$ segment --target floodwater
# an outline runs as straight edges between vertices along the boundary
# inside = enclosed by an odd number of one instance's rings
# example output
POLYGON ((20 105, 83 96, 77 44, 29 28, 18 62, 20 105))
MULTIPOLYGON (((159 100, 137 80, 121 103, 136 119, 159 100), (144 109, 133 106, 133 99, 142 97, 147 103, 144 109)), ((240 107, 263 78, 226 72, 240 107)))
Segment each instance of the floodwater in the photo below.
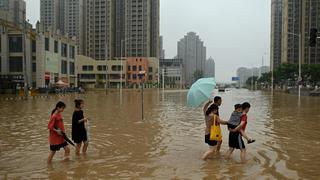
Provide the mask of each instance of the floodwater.
POLYGON ((123 93, 121 105, 118 92, 111 92, 107 95, 102 92, 91 92, 81 95, 54 96, 31 98, 27 100, 1 98, 0 113, 0 179, 78 179, 82 178, 87 179, 212 179, 223 178, 246 179, 320 179, 320 157, 320 98, 314 97, 301 97, 300 103, 297 96, 282 94, 271 95, 264 92, 233 89, 224 93, 215 93, 223 97, 223 103, 220 109, 220 115, 222 119, 228 119, 235 103, 247 101, 251 103, 252 107, 248 115, 247 134, 256 139, 255 143, 247 145, 247 164, 240 164, 239 151, 235 151, 230 160, 226 160, 223 156, 228 147, 228 133, 226 127, 222 126, 223 136, 223 144, 220 155, 216 155, 212 160, 205 161, 201 160, 201 156, 208 148, 204 141, 204 119, 201 113, 201 108, 195 109, 186 107, 186 91, 167 91, 163 93, 156 90, 144 91, 144 120, 141 120, 141 96, 138 90, 123 93), (75 157, 73 150, 69 161, 63 161, 63 149, 56 154, 51 165, 47 165, 46 160, 49 152, 47 123, 50 111, 58 100, 63 100, 68 105, 63 115, 67 134, 71 135, 71 118, 74 98, 82 98, 85 102, 85 115, 90 118, 90 143, 87 156, 75 157))

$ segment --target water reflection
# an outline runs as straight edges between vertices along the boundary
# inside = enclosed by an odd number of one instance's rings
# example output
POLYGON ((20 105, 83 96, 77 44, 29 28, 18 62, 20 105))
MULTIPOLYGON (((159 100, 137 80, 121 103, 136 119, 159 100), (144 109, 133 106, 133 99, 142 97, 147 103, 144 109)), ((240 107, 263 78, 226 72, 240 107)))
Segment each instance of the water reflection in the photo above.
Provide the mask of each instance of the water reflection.
POLYGON ((12 100, 2 101, 0 108, 0 144, 0 179, 25 178, 48 178, 52 179, 81 178, 100 178, 104 179, 115 178, 196 179, 234 178, 239 179, 243 178, 280 179, 316 178, 320 176, 317 171, 320 166, 320 160, 317 154, 320 146, 320 133, 316 126, 319 121, 319 98, 302 97, 298 108, 298 97, 284 94, 270 94, 257 91, 253 92, 245 90, 234 90, 219 94, 224 99, 220 112, 222 119, 228 119, 233 109, 233 105, 240 102, 248 101, 253 105, 249 114, 248 135, 258 140, 253 144, 247 145, 248 151, 248 162, 244 165, 239 163, 239 151, 234 153, 231 160, 227 160, 222 157, 228 147, 228 134, 226 127, 222 127, 223 133, 223 143, 221 155, 217 155, 214 159, 204 162, 200 157, 207 147, 203 141, 204 125, 201 108, 195 109, 186 107, 186 91, 167 91, 163 94, 159 91, 145 90, 144 95, 145 120, 141 120, 141 98, 139 90, 123 92, 123 101, 121 106, 119 101, 120 97, 117 92, 109 92, 107 96, 102 92, 93 92, 83 95, 53 96, 42 98, 23 100, 12 100), (47 139, 48 135, 47 126, 50 111, 58 100, 66 101, 67 108, 63 114, 66 128, 70 134, 74 98, 82 98, 85 102, 85 113, 91 120, 89 151, 87 157, 76 158, 73 153, 70 161, 66 162, 62 161, 63 152, 59 152, 50 166, 46 166, 46 160, 49 150, 47 139))

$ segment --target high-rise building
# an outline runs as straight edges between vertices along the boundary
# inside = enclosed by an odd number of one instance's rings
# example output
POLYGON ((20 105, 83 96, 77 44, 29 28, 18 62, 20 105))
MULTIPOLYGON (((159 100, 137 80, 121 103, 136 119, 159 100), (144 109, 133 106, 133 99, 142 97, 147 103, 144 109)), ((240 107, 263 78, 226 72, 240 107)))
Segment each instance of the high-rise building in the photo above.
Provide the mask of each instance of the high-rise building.
POLYGON ((272 6, 271 11, 272 9, 271 16, 271 63, 273 63, 274 68, 277 68, 281 63, 281 50, 282 26, 282 18, 283 0, 272 0, 272 6))
POLYGON ((159 0, 138 0, 136 1, 126 0, 124 8, 125 8, 125 37, 124 41, 125 47, 125 55, 131 57, 155 57, 159 58, 159 0))
POLYGON ((84 15, 84 0, 41 0, 40 5, 41 23, 44 27, 44 29, 52 32, 56 32, 62 35, 65 35, 71 38, 75 37, 77 43, 79 48, 78 49, 79 53, 82 54, 84 53, 84 34, 85 28, 84 24, 85 20, 84 15))
POLYGON ((109 57, 113 57, 112 34, 113 30, 112 19, 112 0, 87 0, 85 5, 86 7, 86 30, 85 34, 86 38, 85 49, 86 51, 84 54, 97 60, 104 60, 109 57))
POLYGON ((16 26, 20 26, 21 28, 24 24, 26 15, 26 4, 24 0, 0 0, 0 18, 6 21, 11 22, 16 26))
POLYGON ((215 77, 215 62, 213 58, 211 57, 205 61, 205 66, 204 77, 215 77))
POLYGON ((45 30, 47 30, 55 32, 56 30, 60 30, 61 32, 61 28, 59 25, 59 21, 60 17, 59 16, 60 14, 58 10, 59 10, 59 0, 41 0, 40 3, 40 20, 43 25, 45 30))
POLYGON ((79 54, 83 54, 98 60, 102 60, 113 57, 155 57, 159 58, 160 54, 159 49, 159 0, 137 0, 135 1, 127 0, 46 0, 41 0, 41 20, 44 24, 46 29, 51 30, 55 30, 59 29, 61 32, 70 36, 76 36, 79 47, 79 54))
POLYGON ((320 7, 320 1, 318 0, 304 0, 303 3, 303 29, 302 34, 304 35, 303 42, 303 63, 310 64, 320 64, 320 42, 318 39, 317 44, 315 47, 310 47, 309 44, 310 29, 313 28, 317 28, 319 33, 320 29, 320 10, 319 5, 320 7))
POLYGON ((300 12, 299 14, 300 6, 300 0, 283 0, 283 13, 282 24, 283 22, 282 29, 282 53, 281 62, 284 63, 298 63, 299 61, 299 30, 300 32, 299 24, 301 23, 299 18, 300 12))
POLYGON ((159 47, 160 45, 159 49, 160 55, 160 59, 165 59, 165 51, 163 47, 163 36, 160 36, 159 40, 160 42, 160 44, 159 47))
POLYGON ((309 44, 310 29, 313 28, 320 30, 320 15, 319 17, 320 9, 319 10, 320 0, 273 0, 272 3, 271 39, 271 69, 273 64, 274 68, 276 68, 282 63, 288 63, 292 64, 295 63, 299 63, 299 42, 300 28, 301 26, 302 50, 302 57, 301 62, 307 64, 320 64, 320 45, 316 45, 315 47, 310 47, 309 44), (279 44, 281 44, 281 51, 279 51, 279 44))
POLYGON ((204 75, 205 68, 206 54, 206 48, 201 40, 197 34, 193 32, 189 32, 187 35, 178 42, 178 53, 177 57, 183 60, 183 63, 185 67, 185 80, 187 85, 191 85, 196 79, 195 77, 195 73, 199 73, 203 75, 204 75))
POLYGON ((85 0, 66 0, 61 2, 65 3, 60 5, 60 6, 63 12, 64 12, 63 16, 59 16, 61 17, 65 17, 59 22, 63 22, 63 26, 61 26, 63 30, 63 34, 64 33, 70 38, 75 38, 78 45, 78 52, 82 55, 84 51, 84 43, 85 45, 84 38, 85 29, 84 18, 84 13, 83 9, 85 0))

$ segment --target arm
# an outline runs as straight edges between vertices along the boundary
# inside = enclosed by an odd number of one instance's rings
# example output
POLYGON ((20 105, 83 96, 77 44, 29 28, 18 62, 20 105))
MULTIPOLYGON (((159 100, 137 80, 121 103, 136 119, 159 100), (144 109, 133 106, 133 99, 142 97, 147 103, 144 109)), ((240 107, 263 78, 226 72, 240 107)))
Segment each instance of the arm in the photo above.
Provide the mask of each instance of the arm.
POLYGON ((207 102, 203 108, 203 113, 205 114, 208 107, 212 102, 211 100, 207 102))
POLYGON ((50 117, 50 120, 48 124, 48 129, 50 130, 54 130, 55 120, 55 119, 54 115, 50 117))
POLYGON ((223 120, 218 117, 217 120, 220 124, 227 125, 228 122, 223 120))
POLYGON ((87 122, 88 118, 85 118, 83 114, 83 111, 80 111, 80 117, 83 118, 79 120, 78 123, 87 122))
POLYGON ((241 122, 235 129, 231 130, 231 132, 235 132, 240 131, 241 128, 243 127, 244 123, 242 120, 241 122))
POLYGON ((80 120, 79 119, 78 123, 85 122, 89 121, 88 120, 88 118, 84 118, 80 120))
POLYGON ((48 129, 52 131, 55 131, 57 134, 62 135, 62 133, 61 129, 55 127, 55 123, 56 117, 54 116, 52 116, 48 124, 48 129))

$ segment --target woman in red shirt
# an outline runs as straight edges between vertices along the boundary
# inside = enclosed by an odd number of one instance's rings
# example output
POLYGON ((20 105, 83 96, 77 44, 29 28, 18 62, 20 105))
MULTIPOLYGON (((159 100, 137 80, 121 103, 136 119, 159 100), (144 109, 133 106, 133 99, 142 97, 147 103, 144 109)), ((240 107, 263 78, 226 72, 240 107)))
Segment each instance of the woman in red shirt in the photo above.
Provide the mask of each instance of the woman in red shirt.
POLYGON ((67 143, 64 139, 61 133, 65 131, 62 117, 61 113, 63 112, 66 106, 65 103, 61 102, 58 102, 53 110, 51 114, 50 120, 48 124, 49 134, 49 139, 50 149, 51 151, 48 157, 47 163, 51 163, 52 160, 54 155, 55 155, 55 152, 60 150, 60 148, 64 148, 65 152, 65 160, 69 158, 70 152, 70 148, 69 148, 67 143))

